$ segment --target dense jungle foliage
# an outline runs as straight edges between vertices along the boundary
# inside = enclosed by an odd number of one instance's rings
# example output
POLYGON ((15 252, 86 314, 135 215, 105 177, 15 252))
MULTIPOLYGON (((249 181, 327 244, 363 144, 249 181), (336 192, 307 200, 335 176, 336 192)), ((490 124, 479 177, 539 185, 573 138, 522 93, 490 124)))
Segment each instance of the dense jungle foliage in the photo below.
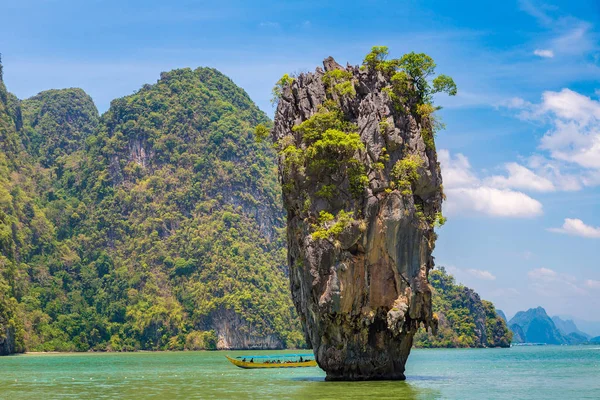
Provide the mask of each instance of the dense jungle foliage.
POLYGON ((442 267, 430 272, 429 279, 434 290, 433 295, 433 310, 439 320, 438 334, 434 335, 422 328, 417 333, 414 343, 416 347, 509 347, 512 340, 512 334, 507 327, 506 322, 496 311, 494 306, 491 302, 480 299, 479 295, 471 289, 456 283, 454 277, 448 274, 445 269, 442 267))
POLYGON ((283 233, 284 225, 273 152, 267 144, 255 142, 252 130, 259 123, 270 125, 270 121, 232 81, 212 68, 177 70, 162 74, 156 85, 146 85, 133 95, 113 101, 109 110, 100 117, 90 97, 79 89, 51 90, 20 102, 0 84, 0 329, 17 329, 18 351, 62 351, 213 348, 226 332, 222 321, 225 310, 232 311, 243 323, 232 328, 260 343, 261 338, 272 337, 274 342, 291 348, 305 344, 288 294, 283 233))
MULTIPOLYGON (((49 90, 22 101, 7 91, 2 81, 0 64, 0 352, 7 339, 12 341, 12 351, 117 351, 177 349, 213 349, 233 331, 249 339, 248 343, 271 343, 283 347, 298 347, 306 345, 288 291, 284 225, 274 151, 263 139, 272 123, 231 80, 212 68, 182 69, 162 74, 156 85, 146 85, 135 94, 113 101, 109 110, 100 117, 91 98, 80 89, 49 90), (232 312, 240 323, 230 320, 232 312), (259 126, 257 137, 251 132, 259 126)), ((464 307, 460 287, 440 271, 432 272, 435 311, 440 315, 441 338, 422 332, 416 343, 422 346, 477 346, 472 319, 464 307)), ((504 324, 499 323, 486 302, 489 345, 496 345, 507 337, 504 324)), ((345 91, 347 87, 335 85, 334 90, 345 91)))

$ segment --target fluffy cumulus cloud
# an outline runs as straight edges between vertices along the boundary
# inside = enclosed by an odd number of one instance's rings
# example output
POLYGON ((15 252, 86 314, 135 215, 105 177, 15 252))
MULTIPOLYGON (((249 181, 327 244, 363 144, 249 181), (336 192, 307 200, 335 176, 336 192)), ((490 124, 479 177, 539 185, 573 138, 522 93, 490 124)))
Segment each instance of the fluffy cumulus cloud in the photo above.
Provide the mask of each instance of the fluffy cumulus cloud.
POLYGON ((438 157, 441 165, 444 182, 444 188, 447 198, 445 209, 448 214, 464 214, 475 213, 497 217, 507 217, 520 218, 537 216, 543 214, 542 204, 524 193, 507 188, 494 187, 484 180, 479 179, 473 171, 467 158, 460 153, 453 157, 447 150, 439 150, 438 157))
POLYGON ((578 219, 574 219, 566 218, 562 227, 558 228, 550 228, 549 231, 576 236, 591 238, 600 238, 600 227, 595 227, 585 224, 582 220, 578 219))
POLYGON ((565 190, 579 190, 586 186, 600 186, 600 101, 564 87, 561 91, 547 91, 542 94, 541 101, 535 104, 516 97, 504 103, 506 107, 517 110, 517 116, 522 119, 544 124, 548 127, 539 144, 540 152, 530 157, 527 167, 511 164, 508 177, 496 179, 495 184, 522 189, 523 181, 529 181, 529 189, 540 191, 565 190))
POLYGON ((515 162, 505 164, 505 166, 508 176, 493 176, 488 179, 487 182, 490 186, 501 188, 511 188, 541 192, 551 192, 555 190, 555 186, 551 180, 537 174, 531 170, 515 162))
POLYGON ((534 55, 544 58, 552 58, 554 57, 554 53, 552 50, 546 49, 537 49, 533 51, 534 55))

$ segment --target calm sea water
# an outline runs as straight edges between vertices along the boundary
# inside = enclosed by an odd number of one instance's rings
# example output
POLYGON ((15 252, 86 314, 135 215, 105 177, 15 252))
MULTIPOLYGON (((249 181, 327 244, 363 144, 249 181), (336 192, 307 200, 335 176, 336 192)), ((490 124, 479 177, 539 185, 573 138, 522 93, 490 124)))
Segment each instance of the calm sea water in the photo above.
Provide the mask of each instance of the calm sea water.
MULTIPOLYGON (((509 349, 429 350, 413 350, 407 366, 407 382, 324 382, 325 373, 318 368, 263 370, 243 370, 232 365, 224 358, 225 352, 207 352, 72 354, 49 354, 0 357, 0 399, 112 398, 151 398, 252 399, 256 398, 293 399, 297 398, 318 399, 361 399, 365 398, 388 399, 600 399, 600 346, 546 346, 542 347, 518 347, 509 349)), ((237 355, 258 353, 257 352, 226 352, 237 355)))

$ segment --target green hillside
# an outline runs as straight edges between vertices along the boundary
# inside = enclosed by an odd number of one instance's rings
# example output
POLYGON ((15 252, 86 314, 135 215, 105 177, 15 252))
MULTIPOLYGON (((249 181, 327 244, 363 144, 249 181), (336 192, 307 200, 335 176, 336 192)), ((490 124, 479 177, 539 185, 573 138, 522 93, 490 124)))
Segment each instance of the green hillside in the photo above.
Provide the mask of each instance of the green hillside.
POLYGON ((454 277, 448 274, 445 269, 442 267, 430 272, 429 280, 434 290, 432 299, 434 312, 437 316, 439 323, 437 336, 421 328, 415 337, 415 347, 509 347, 512 339, 512 334, 507 327, 506 322, 496 310, 492 302, 480 299, 479 295, 471 289, 462 285, 456 284, 454 277))
MULTIPOLYGON (((242 90, 215 69, 179 69, 162 74, 156 85, 146 85, 134 94, 113 101, 109 110, 100 117, 91 98, 80 89, 48 90, 21 102, 8 92, 0 80, 0 354, 18 351, 127 351, 136 350, 299 347, 306 344, 289 295, 282 206, 273 149, 253 137, 254 126, 271 123, 242 90)), ((423 347, 471 347, 504 346, 511 341, 505 324, 489 302, 481 301, 475 292, 456 283, 442 270, 431 272, 435 308, 440 324, 439 337, 421 330, 414 344, 423 347)))
POLYGON ((0 115, 2 146, 0 154, 0 177, 2 275, 1 302, 9 294, 11 315, 17 312, 24 323, 24 342, 27 350, 111 350, 302 346, 304 342, 288 293, 282 232, 284 228, 273 151, 265 144, 255 142, 252 132, 255 125, 270 122, 241 89, 215 69, 177 70, 162 74, 156 85, 146 85, 133 95, 113 101, 109 110, 100 118, 89 96, 79 89, 51 90, 20 102, 4 91, 0 115))

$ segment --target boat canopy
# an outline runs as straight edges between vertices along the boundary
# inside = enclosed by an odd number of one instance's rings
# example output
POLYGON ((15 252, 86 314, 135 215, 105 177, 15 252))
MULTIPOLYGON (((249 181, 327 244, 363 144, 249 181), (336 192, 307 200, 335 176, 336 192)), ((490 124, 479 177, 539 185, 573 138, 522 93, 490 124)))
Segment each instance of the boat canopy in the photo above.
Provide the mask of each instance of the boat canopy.
POLYGON ((306 358, 314 358, 314 354, 283 354, 279 355, 248 355, 238 356, 234 358, 241 359, 245 358, 247 359, 251 358, 258 359, 281 358, 297 358, 301 357, 306 358))

